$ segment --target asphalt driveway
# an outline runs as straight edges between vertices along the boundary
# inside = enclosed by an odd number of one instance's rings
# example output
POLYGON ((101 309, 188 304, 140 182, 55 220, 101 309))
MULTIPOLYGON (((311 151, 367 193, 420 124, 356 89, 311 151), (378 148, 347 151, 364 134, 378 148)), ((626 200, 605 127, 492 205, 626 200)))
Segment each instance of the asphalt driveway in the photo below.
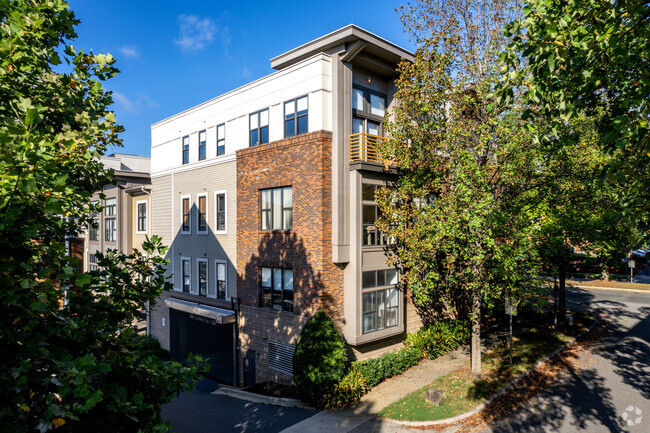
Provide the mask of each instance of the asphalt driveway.
POLYGON ((210 379, 204 378, 199 383, 196 389, 189 394, 183 394, 161 409, 162 418, 173 426, 173 431, 180 433, 242 432, 278 432, 315 414, 316 410, 306 409, 287 408, 249 402, 227 396, 210 394, 221 386, 210 379))

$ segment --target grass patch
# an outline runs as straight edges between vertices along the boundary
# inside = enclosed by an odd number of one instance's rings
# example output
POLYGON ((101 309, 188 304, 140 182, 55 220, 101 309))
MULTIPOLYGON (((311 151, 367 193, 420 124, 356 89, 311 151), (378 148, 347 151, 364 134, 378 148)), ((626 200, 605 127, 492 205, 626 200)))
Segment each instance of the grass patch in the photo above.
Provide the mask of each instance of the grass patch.
POLYGON ((638 290, 650 291, 650 284, 633 283, 618 281, 604 281, 599 279, 590 280, 574 281, 567 280, 567 285, 578 287, 583 286, 593 286, 607 288, 618 288, 638 290))
POLYGON ((569 328, 564 332, 554 333, 548 326, 530 330, 513 337, 513 364, 509 363, 509 351, 507 343, 500 345, 495 349, 483 354, 482 359, 483 374, 481 380, 475 380, 471 377, 469 364, 445 376, 439 378, 430 384, 410 394, 379 412, 380 416, 398 420, 413 421, 424 421, 444 419, 464 413, 474 408, 528 369, 545 356, 561 346, 593 322, 593 317, 588 313, 576 313, 576 326, 569 328), (432 406, 424 400, 424 392, 430 388, 443 389, 447 395, 447 402, 441 406, 432 406))

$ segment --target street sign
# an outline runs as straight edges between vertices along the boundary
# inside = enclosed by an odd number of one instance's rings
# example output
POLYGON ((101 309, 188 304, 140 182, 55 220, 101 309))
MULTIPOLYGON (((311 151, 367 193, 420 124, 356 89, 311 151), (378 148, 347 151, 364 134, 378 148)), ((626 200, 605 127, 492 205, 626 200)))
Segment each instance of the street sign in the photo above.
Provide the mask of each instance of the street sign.
POLYGON ((635 261, 633 260, 629 260, 628 262, 628 266, 631 268, 635 268, 635 261))

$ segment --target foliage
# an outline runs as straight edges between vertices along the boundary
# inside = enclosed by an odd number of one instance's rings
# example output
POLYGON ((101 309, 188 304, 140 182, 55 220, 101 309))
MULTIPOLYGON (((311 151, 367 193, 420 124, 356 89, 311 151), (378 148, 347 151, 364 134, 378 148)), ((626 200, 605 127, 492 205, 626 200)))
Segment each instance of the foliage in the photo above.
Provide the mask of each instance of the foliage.
POLYGON ((0 161, 0 285, 4 290, 0 305, 0 342, 4 348, 0 367, 0 423, 5 431, 20 432, 45 431, 57 428, 61 431, 163 431, 158 408, 179 392, 191 386, 196 369, 169 363, 140 350, 141 340, 130 328, 136 316, 168 286, 162 269, 164 248, 155 236, 144 245, 146 257, 136 251, 128 256, 112 252, 99 260, 102 269, 88 274, 77 273, 78 261, 67 255, 66 238, 78 236, 91 221, 90 213, 101 210, 90 203, 91 194, 112 180, 98 160, 109 147, 120 144, 117 135, 122 130, 107 107, 113 102, 100 83, 118 73, 111 55, 87 53, 65 44, 75 37, 74 27, 78 22, 63 0, 45 2, 0 0, 0 161), (67 72, 54 72, 55 67, 67 72))
POLYGON ((349 365, 346 345, 340 332, 325 311, 319 310, 305 324, 296 344, 293 359, 293 367, 294 379, 300 399, 307 403, 316 407, 321 407, 325 404, 324 398, 344 376, 349 365))
POLYGON ((357 401, 366 393, 370 390, 370 386, 367 384, 366 380, 357 363, 353 363, 348 371, 341 381, 334 386, 333 390, 326 395, 324 406, 329 409, 340 408, 357 401))
POLYGON ((648 123, 650 119, 650 51, 647 44, 650 39, 650 3, 644 0, 593 0, 588 2, 544 0, 525 0, 523 16, 507 27, 507 34, 512 36, 512 43, 501 59, 507 72, 507 79, 499 94, 499 99, 511 98, 512 86, 526 82, 526 90, 522 96, 531 103, 529 115, 543 117, 551 126, 550 133, 538 136, 554 145, 568 144, 557 139, 567 121, 581 114, 597 118, 596 127, 599 134, 598 143, 602 148, 618 155, 608 162, 609 178, 622 187, 618 192, 624 202, 643 206, 648 201, 650 189, 650 136, 648 123))
POLYGON ((421 351, 423 355, 430 359, 434 359, 467 343, 469 339, 469 324, 466 322, 454 320, 448 321, 438 321, 423 327, 416 332, 408 335, 405 343, 408 347, 412 347, 421 351))
POLYGON ((166 350, 161 348, 159 341, 155 338, 149 335, 138 335, 136 339, 137 350, 143 355, 152 355, 160 358, 166 360, 170 358, 170 353, 166 350))
POLYGON ((529 233, 531 216, 526 212, 527 194, 537 181, 534 163, 537 152, 530 130, 536 126, 521 118, 523 108, 518 100, 509 101, 509 105, 495 106, 491 96, 492 89, 499 80, 498 56, 508 43, 501 29, 517 13, 516 2, 507 0, 489 1, 431 0, 403 10, 403 20, 419 44, 414 61, 400 63, 396 97, 399 101, 385 125, 388 137, 380 152, 399 167, 400 175, 393 190, 383 189, 376 197, 382 213, 376 226, 396 241, 391 247, 393 265, 401 270, 402 282, 413 294, 417 305, 434 299, 449 318, 472 318, 472 362, 474 372, 480 372, 480 310, 482 302, 490 303, 505 296, 523 295, 536 288, 532 282, 537 270, 529 233))
POLYGON ((402 373, 412 366, 418 363, 422 357, 422 353, 419 349, 411 347, 406 347, 400 350, 385 353, 378 357, 361 361, 356 363, 357 367, 365 379, 368 386, 373 387, 386 379, 402 373))

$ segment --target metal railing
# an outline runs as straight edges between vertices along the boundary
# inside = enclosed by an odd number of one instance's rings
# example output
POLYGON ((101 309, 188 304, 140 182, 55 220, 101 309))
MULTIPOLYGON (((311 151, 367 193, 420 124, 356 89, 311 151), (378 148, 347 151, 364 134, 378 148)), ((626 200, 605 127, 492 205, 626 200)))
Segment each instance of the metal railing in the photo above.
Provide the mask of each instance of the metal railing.
POLYGON ((388 167, 392 162, 383 158, 378 149, 378 145, 382 143, 385 139, 384 137, 377 136, 365 133, 358 133, 350 135, 350 161, 354 162, 363 161, 382 163, 388 171, 388 167))

